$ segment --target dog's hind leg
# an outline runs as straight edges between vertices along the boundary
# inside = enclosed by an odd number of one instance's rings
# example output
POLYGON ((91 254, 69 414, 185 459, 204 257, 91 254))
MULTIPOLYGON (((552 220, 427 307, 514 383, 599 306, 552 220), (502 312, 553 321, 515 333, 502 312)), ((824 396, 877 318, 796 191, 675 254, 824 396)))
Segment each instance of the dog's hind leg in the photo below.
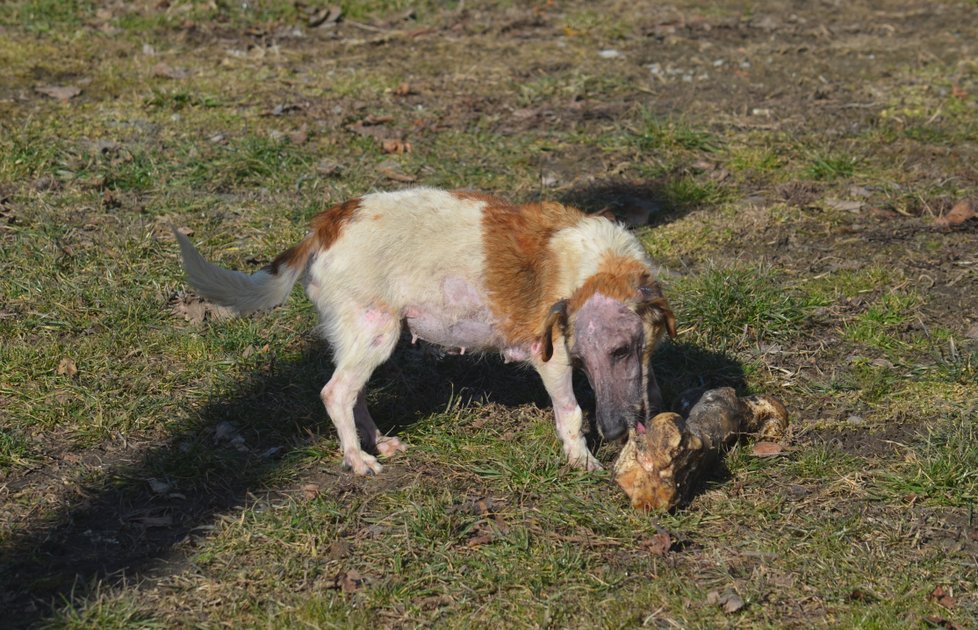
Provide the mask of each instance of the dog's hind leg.
POLYGON ((375 308, 349 310, 336 323, 340 325, 333 328, 334 334, 330 335, 336 367, 331 379, 322 390, 321 397, 338 434, 344 465, 359 475, 381 472, 382 467, 374 456, 364 451, 357 431, 359 414, 360 425, 370 433, 363 436, 368 443, 372 439, 379 448, 377 428, 366 411, 366 405, 362 398, 362 390, 375 368, 390 356, 399 338, 400 321, 394 314, 375 308), (358 406, 363 413, 357 414, 358 406))
POLYGON ((386 457, 392 456, 397 452, 407 450, 407 444, 400 441, 397 437, 384 435, 380 432, 370 414, 366 404, 365 393, 361 391, 354 408, 354 416, 357 429, 360 436, 361 445, 364 451, 386 457))

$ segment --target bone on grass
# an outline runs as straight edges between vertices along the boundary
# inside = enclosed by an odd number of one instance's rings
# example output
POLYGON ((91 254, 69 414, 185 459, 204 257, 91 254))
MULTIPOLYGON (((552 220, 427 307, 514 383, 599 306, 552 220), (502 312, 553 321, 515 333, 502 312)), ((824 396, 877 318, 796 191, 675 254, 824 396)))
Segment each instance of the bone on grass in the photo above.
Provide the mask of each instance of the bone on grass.
POLYGON ((651 510, 669 510, 688 497, 699 477, 717 462, 726 448, 730 446, 742 435, 750 434, 764 440, 778 440, 784 436, 788 423, 788 416, 784 405, 773 397, 760 395, 738 398, 731 387, 708 390, 700 396, 684 395, 680 405, 680 411, 689 411, 685 418, 677 413, 661 413, 652 418, 645 429, 632 429, 614 468, 615 479, 630 498, 633 508, 651 510))

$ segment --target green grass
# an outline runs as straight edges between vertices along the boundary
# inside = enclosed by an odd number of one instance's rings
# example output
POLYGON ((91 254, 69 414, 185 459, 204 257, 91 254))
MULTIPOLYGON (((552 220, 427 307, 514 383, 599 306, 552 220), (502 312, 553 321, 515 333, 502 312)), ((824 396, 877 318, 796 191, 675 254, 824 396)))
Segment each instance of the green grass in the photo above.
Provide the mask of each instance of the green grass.
POLYGON ((16 3, 6 3, 0 11, 0 23, 15 24, 29 32, 38 33, 46 33, 53 30, 70 28, 79 26, 84 18, 88 17, 94 11, 94 3, 80 0, 32 0, 28 2, 16 3))
POLYGON ((678 148, 693 151, 710 153, 717 150, 720 145, 720 141, 710 133, 700 128, 696 127, 681 119, 664 119, 644 110, 640 115, 640 125, 629 137, 630 142, 643 151, 661 150, 678 148))
MULTIPOLYGON (((0 582, 7 626, 62 627, 919 627, 931 616, 972 628, 978 619, 973 511, 978 495, 975 429, 978 343, 964 335, 973 320, 975 230, 935 230, 931 214, 978 191, 963 165, 974 162, 976 80, 964 41, 945 36, 974 16, 954 3, 885 40, 888 55, 856 56, 886 30, 833 31, 833 47, 810 28, 784 33, 757 28, 767 9, 727 1, 706 9, 683 1, 658 16, 640 4, 345 1, 340 24, 312 30, 302 4, 264 0, 252 2, 89 3, 17 0, 0 5, 0 582), (655 351, 651 363, 668 402, 691 388, 727 385, 784 399, 792 429, 781 457, 757 458, 750 439, 733 446, 690 503, 669 515, 634 512, 607 471, 588 474, 565 467, 546 393, 533 372, 490 358, 433 357, 405 347, 372 378, 366 397, 376 420, 412 446, 372 479, 342 472, 337 441, 318 395, 332 368, 329 351, 313 331, 317 315, 300 291, 274 312, 241 319, 192 323, 171 314, 170 299, 186 286, 168 225, 186 226, 208 258, 252 272, 302 237, 309 217, 338 200, 410 185, 388 178, 392 164, 420 185, 487 190, 518 202, 548 198, 598 209, 653 208, 652 225, 636 231, 657 266, 681 333, 655 351), (63 103, 34 91, 44 85, 77 85, 83 93, 63 103), (832 212, 824 199, 859 197, 867 213, 832 212), (708 597, 736 591, 746 606, 728 615, 708 597), (956 605, 948 610, 928 596, 938 584, 953 589, 956 605), (378 137, 410 141, 411 153, 386 155, 378 137), (189 71, 184 79, 155 76, 158 62, 189 71), (388 116, 371 138, 350 126, 388 116), (665 531, 673 546, 661 556, 652 537, 665 531), (887 219, 867 210, 890 207, 908 215, 887 219), (796 46, 820 51, 814 68, 796 46), (836 90, 813 102, 813 85, 836 90), (678 72, 651 75, 651 62, 678 72)), ((887 22, 860 5, 795 7, 799 24, 887 22)), ((595 453, 608 469, 620 445, 600 444, 595 453)), ((583 375, 574 383, 586 408, 591 398, 583 375)))
POLYGON ((678 210, 690 209, 707 205, 717 204, 724 199, 725 193, 718 185, 710 181, 703 182, 691 177, 683 177, 669 180, 665 186, 663 192, 665 202, 671 208, 678 210))
POLYGON ((899 329, 912 321, 922 300, 916 293, 893 293, 884 294, 862 314, 844 328, 845 336, 854 342, 882 350, 891 350, 904 342, 896 335, 899 329))
POLYGON ((774 270, 761 266, 753 267, 741 265, 727 268, 714 267, 696 276, 684 279, 676 285, 677 293, 676 298, 685 323, 694 327, 697 338, 713 348, 727 348, 739 338, 754 341, 768 340, 792 335, 804 322, 809 305, 793 291, 785 289, 774 270))
POLYGON ((894 495, 903 498, 916 496, 925 500, 928 504, 965 507, 974 506, 978 498, 978 446, 973 418, 957 417, 935 429, 930 429, 907 447, 904 458, 897 474, 889 473, 884 476, 882 482, 885 489, 894 495))
POLYGON ((19 435, 13 431, 5 430, 0 430, 0 470, 8 470, 14 467, 20 466, 24 466, 30 458, 31 452, 28 443, 19 435))
POLYGON ((830 153, 816 153, 809 156, 808 162, 803 171, 803 175, 816 180, 832 180, 849 178, 853 176, 859 163, 858 159, 850 155, 830 153))

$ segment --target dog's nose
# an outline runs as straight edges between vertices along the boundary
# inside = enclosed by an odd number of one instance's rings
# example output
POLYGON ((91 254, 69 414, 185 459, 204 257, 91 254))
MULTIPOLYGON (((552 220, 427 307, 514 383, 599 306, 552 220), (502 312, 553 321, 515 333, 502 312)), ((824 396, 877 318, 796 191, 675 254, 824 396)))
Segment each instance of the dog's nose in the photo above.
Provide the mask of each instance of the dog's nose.
POLYGON ((602 436, 607 441, 614 441, 623 437, 626 432, 626 427, 625 423, 617 423, 610 427, 600 427, 602 436))

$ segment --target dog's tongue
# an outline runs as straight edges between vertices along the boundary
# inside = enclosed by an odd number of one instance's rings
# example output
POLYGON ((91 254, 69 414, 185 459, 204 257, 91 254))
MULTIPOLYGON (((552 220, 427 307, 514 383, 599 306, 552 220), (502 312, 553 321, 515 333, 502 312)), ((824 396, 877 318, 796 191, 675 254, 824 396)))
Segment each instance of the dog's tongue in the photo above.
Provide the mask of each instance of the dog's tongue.
POLYGON ((645 425, 641 422, 637 422, 636 425, 636 432, 640 435, 641 435, 645 434, 646 430, 645 425))

